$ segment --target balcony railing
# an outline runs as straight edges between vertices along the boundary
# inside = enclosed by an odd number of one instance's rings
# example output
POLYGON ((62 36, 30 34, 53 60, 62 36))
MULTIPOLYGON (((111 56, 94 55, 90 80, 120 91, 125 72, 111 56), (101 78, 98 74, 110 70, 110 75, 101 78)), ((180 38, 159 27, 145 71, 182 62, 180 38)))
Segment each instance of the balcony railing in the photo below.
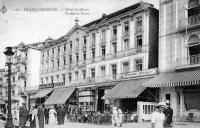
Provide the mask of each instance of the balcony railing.
POLYGON ((200 23, 200 14, 192 16, 191 15, 188 19, 188 25, 199 25, 200 23))
POLYGON ((111 38, 111 41, 116 41, 117 39, 117 34, 113 34, 111 38))
POLYGON ((191 55, 190 58, 190 64, 200 64, 200 54, 196 54, 198 55, 191 55))
POLYGON ((129 31, 124 31, 123 33, 123 37, 129 37, 129 31))

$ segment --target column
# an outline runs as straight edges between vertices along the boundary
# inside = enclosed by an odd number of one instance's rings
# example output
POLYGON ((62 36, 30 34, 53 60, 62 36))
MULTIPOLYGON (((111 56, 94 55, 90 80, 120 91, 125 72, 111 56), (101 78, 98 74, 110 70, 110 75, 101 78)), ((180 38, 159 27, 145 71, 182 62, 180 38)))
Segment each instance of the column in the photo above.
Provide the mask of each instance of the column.
POLYGON ((184 104, 184 95, 182 89, 180 92, 180 116, 183 116, 184 104))

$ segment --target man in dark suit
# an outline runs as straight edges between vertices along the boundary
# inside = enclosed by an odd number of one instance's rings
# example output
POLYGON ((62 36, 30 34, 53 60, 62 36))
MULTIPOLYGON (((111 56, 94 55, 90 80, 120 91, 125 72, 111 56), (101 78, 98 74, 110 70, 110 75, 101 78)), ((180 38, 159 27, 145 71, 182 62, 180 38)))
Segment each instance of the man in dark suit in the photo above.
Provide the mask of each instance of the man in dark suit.
POLYGON ((167 107, 166 108, 163 112, 165 114, 165 118, 166 118, 164 122, 164 128, 168 128, 173 127, 173 123, 172 119, 173 115, 173 111, 171 107, 170 108, 170 104, 168 100, 166 103, 167 107))
POLYGON ((48 124, 49 116, 49 109, 50 111, 49 107, 46 106, 44 110, 45 122, 45 124, 48 124))

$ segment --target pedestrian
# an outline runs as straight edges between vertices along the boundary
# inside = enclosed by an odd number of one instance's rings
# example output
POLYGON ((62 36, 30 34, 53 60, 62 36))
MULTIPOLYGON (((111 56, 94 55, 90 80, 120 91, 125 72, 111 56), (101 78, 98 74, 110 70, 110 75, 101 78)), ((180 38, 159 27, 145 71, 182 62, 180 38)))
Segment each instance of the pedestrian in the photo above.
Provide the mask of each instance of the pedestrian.
POLYGON ((62 115, 63 117, 62 112, 61 106, 58 106, 57 113, 57 119, 58 125, 61 125, 62 121, 62 115))
POLYGON ((163 112, 165 115, 164 128, 168 128, 173 127, 173 123, 172 119, 173 115, 173 110, 170 106, 169 100, 167 101, 166 102, 166 107, 164 111, 163 112))
POLYGON ((51 126, 56 124, 57 120, 56 122, 56 115, 57 113, 53 106, 51 106, 51 108, 49 112, 49 125, 51 125, 51 126))
POLYGON ((156 111, 153 112, 151 116, 153 116, 151 118, 152 128, 164 128, 163 125, 165 118, 165 116, 163 112, 166 106, 167 105, 163 102, 159 102, 157 106, 156 107, 156 111))
POLYGON ((113 127, 117 126, 118 114, 117 108, 114 106, 112 109, 112 125, 113 127))
POLYGON ((61 124, 63 124, 64 126, 66 112, 64 106, 62 104, 61 109, 62 115, 62 119, 61 124))
POLYGON ((28 113, 29 113, 25 106, 25 104, 22 104, 22 107, 20 107, 19 114, 19 126, 20 128, 24 128, 28 119, 28 113))
POLYGON ((19 126, 19 113, 17 111, 19 110, 15 110, 13 116, 13 124, 15 128, 18 128, 19 126))
POLYGON ((37 113, 39 124, 39 128, 44 128, 44 112, 43 107, 44 106, 40 105, 38 107, 38 115, 37 113))
POLYGON ((48 124, 49 116, 49 110, 50 110, 48 106, 46 106, 44 110, 45 122, 45 124, 48 124))
POLYGON ((118 115, 117 126, 122 127, 122 109, 121 111, 120 107, 117 108, 118 115))
POLYGON ((38 115, 37 105, 35 105, 35 106, 31 108, 30 113, 30 128, 39 128, 39 124, 38 115))

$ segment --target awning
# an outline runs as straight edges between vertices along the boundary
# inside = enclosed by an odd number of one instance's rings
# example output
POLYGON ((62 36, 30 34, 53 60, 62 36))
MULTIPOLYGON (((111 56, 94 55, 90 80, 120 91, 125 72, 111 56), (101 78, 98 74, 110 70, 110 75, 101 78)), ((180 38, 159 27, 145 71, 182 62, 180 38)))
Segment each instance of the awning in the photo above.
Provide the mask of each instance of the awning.
POLYGON ((148 80, 149 80, 149 78, 147 79, 142 79, 128 80, 122 81, 119 83, 114 87, 106 94, 103 97, 103 99, 118 99, 131 98, 135 98, 143 92, 146 87, 143 86, 144 83, 148 80))
POLYGON ((64 104, 66 101, 71 95, 75 89, 75 87, 71 87, 67 88, 59 88, 55 89, 53 93, 51 95, 46 101, 44 104, 48 105, 57 104, 64 104))
POLYGON ((144 84, 144 86, 149 87, 162 87, 177 86, 181 86, 196 85, 200 84, 200 70, 192 70, 194 71, 174 72, 162 73, 153 78, 144 84))
POLYGON ((30 97, 31 99, 42 98, 44 97, 53 91, 53 89, 42 89, 40 90, 34 95, 30 97))

